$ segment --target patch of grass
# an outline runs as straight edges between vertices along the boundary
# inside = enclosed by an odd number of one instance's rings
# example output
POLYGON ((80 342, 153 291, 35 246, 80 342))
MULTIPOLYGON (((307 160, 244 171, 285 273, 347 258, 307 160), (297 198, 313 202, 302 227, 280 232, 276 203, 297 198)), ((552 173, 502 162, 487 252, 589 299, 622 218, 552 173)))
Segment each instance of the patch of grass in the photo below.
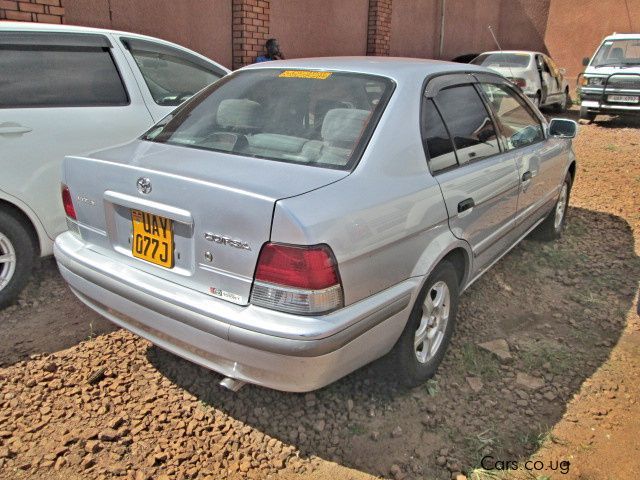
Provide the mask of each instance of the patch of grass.
POLYGON ((462 362, 460 366, 462 370, 462 374, 477 376, 485 380, 492 380, 499 377, 499 365, 497 360, 489 353, 481 350, 475 344, 467 343, 462 346, 462 362))
POLYGON ((488 470, 481 468, 476 468, 472 469, 467 472, 467 477, 471 480, 496 480, 502 478, 503 476, 499 471, 495 470, 488 470))
POLYGON ((614 144, 607 144, 605 148, 606 150, 611 151, 613 152, 618 150, 618 147, 614 144))
POLYGON ((543 251, 541 256, 540 254, 540 260, 546 263, 550 266, 559 269, 564 269, 572 266, 575 262, 574 256, 572 252, 561 249, 550 248, 543 251))
MULTIPOLYGON (((473 459, 473 464, 480 465, 482 459, 484 455, 483 450, 488 446, 495 450, 495 449, 499 448, 500 444, 499 439, 492 428, 489 428, 477 434, 464 437, 464 445, 468 457, 473 459)), ((484 470, 481 467, 480 470, 484 470)))
POLYGON ((367 432, 365 428, 362 424, 358 423, 352 424, 354 425, 349 426, 349 430, 350 434, 354 436, 359 435, 363 435, 367 432))
POLYGON ((439 389, 437 381, 433 379, 429 379, 425 384, 425 388, 429 396, 434 396, 438 393, 439 389))
POLYGON ((539 373, 544 370, 543 365, 548 364, 547 370, 555 375, 565 373, 574 363, 577 359, 565 347, 539 343, 522 349, 518 355, 522 363, 523 368, 530 373, 539 373))

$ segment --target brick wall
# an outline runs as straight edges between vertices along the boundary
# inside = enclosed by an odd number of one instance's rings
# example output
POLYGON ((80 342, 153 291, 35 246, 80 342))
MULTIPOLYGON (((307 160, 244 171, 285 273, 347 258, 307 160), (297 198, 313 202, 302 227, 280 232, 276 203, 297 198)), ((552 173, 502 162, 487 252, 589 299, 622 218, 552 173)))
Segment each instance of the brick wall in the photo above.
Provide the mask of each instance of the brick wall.
POLYGON ((61 4, 61 0, 0 0, 0 20, 20 21, 64 24, 64 8, 61 4))
POLYGON ((367 45, 367 55, 388 56, 390 51, 391 22, 392 18, 392 0, 369 0, 368 24, 367 45))
POLYGON ((270 4, 269 0, 232 0, 232 40, 233 70, 254 62, 257 56, 263 54, 265 41, 269 38, 269 30, 270 4))

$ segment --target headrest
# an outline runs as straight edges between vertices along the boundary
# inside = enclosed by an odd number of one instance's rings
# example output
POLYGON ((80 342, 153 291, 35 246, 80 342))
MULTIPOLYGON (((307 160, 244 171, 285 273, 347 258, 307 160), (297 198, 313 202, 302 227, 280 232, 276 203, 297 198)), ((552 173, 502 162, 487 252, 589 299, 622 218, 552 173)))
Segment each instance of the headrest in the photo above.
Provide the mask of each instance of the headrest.
POLYGON ((219 125, 226 128, 249 129, 254 129, 262 127, 263 117, 263 112, 262 107, 259 103, 245 99, 226 99, 221 102, 218 108, 217 117, 217 121, 219 125))
POLYGON ((369 117, 370 113, 368 110, 337 108, 328 111, 324 119, 322 126, 321 133, 323 140, 334 143, 354 143, 360 136, 369 117))
POLYGON ((609 56, 610 59, 621 59, 624 57, 624 53, 623 49, 619 47, 616 47, 611 50, 611 52, 609 56))

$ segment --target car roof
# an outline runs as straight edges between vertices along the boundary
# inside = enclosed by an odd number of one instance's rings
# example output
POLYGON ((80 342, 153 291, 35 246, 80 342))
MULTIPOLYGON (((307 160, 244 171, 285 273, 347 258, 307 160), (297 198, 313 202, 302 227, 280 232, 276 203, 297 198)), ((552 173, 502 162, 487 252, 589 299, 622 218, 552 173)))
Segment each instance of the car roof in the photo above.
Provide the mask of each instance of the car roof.
POLYGON ((534 51, 512 50, 496 50, 492 51, 486 51, 481 53, 480 55, 489 54, 498 54, 502 53, 511 54, 528 54, 526 55, 543 54, 540 52, 534 51))
POLYGON ((129 32, 117 30, 71 25, 50 24, 44 23, 24 22, 0 21, 0 31, 44 32, 57 33, 72 33, 109 34, 125 35, 130 38, 134 38, 151 41, 168 45, 191 52, 200 57, 214 63, 222 69, 228 72, 230 71, 217 61, 207 57, 187 47, 165 40, 155 37, 129 32))
POLYGON ((640 41, 640 33, 615 33, 613 34, 608 36, 604 38, 604 40, 625 39, 639 39, 640 41))
POLYGON ((375 75, 387 77, 399 81, 415 81, 417 77, 422 81, 428 75, 439 73, 470 72, 496 73, 486 68, 474 65, 427 59, 396 57, 368 56, 343 56, 339 57, 328 57, 306 58, 263 62, 250 65, 240 70, 269 69, 290 69, 335 71, 375 75))

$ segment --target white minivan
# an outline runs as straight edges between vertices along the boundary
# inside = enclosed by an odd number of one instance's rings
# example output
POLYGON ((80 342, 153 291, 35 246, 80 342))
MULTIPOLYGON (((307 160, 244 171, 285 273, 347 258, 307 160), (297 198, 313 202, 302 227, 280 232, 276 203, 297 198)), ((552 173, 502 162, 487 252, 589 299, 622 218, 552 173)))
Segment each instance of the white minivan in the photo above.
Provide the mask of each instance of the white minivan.
MULTIPOLYGON (((167 115, 178 105, 198 91, 229 73, 228 69, 199 54, 172 43, 155 38, 125 32, 81 27, 11 22, 0 22, 0 309, 10 303, 25 285, 35 259, 52 253, 53 239, 66 229, 65 213, 60 198, 60 167, 65 155, 82 153, 131 140, 167 115)), ((88 201, 79 196, 73 202, 88 201)))

